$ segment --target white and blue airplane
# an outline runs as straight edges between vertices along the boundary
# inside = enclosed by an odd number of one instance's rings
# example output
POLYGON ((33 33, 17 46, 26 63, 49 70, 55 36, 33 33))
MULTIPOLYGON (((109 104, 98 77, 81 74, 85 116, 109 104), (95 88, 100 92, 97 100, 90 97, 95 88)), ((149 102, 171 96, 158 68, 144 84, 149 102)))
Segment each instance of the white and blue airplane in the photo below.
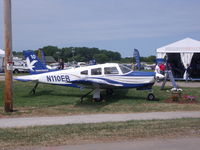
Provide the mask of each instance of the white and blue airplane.
MULTIPOLYGON (((93 92, 93 99, 96 101, 101 101, 102 99, 100 92, 101 92, 101 89, 106 89, 108 94, 112 94, 113 89, 122 88, 135 88, 138 90, 151 90, 156 78, 155 74, 156 73, 152 72, 132 71, 132 70, 123 65, 115 63, 110 63, 87 66, 77 68, 73 68, 66 70, 49 70, 40 60, 33 51, 23 51, 27 64, 27 65, 30 70, 31 75, 19 76, 14 79, 25 82, 30 81, 36 82, 35 86, 32 90, 33 94, 35 94, 36 88, 39 83, 66 86, 80 88, 88 88, 93 89, 88 93, 80 98, 82 103, 83 98, 92 92, 93 92)), ((148 100, 154 100, 155 98, 154 93, 150 92, 147 97, 148 100)))

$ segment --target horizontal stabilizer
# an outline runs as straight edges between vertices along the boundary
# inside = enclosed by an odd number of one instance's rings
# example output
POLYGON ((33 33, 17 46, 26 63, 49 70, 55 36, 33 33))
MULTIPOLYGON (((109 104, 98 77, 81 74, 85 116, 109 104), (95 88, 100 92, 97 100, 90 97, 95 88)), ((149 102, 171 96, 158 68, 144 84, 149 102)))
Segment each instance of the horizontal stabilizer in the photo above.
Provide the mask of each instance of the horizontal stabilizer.
POLYGON ((38 76, 36 75, 27 75, 25 76, 20 76, 14 77, 14 80, 26 82, 31 81, 38 81, 38 76))

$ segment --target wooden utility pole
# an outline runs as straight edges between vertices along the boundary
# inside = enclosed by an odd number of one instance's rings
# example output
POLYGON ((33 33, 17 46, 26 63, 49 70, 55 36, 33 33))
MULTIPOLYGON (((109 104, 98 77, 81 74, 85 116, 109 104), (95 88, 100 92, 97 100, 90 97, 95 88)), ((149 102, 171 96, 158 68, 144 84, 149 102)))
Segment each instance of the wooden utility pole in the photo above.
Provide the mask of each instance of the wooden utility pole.
POLYGON ((13 64, 12 59, 12 31, 11 14, 11 0, 5 0, 3 1, 4 3, 4 41, 5 59, 5 81, 4 98, 4 108, 5 112, 12 112, 13 110, 13 79, 12 75, 13 71, 12 68, 13 64))

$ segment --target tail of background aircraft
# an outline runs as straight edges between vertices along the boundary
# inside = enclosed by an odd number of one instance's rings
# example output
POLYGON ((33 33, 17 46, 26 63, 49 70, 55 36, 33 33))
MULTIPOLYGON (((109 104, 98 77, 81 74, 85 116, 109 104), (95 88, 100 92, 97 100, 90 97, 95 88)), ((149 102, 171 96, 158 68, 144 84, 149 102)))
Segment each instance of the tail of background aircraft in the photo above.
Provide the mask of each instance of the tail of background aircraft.
POLYGON ((29 50, 25 50, 27 51, 23 51, 23 54, 26 60, 27 66, 29 68, 29 72, 32 74, 37 74, 42 73, 50 71, 49 70, 43 62, 42 64, 42 62, 35 53, 36 52, 29 50))
POLYGON ((40 49, 38 51, 37 57, 38 55, 38 57, 44 65, 46 65, 46 61, 44 53, 44 51, 40 49))

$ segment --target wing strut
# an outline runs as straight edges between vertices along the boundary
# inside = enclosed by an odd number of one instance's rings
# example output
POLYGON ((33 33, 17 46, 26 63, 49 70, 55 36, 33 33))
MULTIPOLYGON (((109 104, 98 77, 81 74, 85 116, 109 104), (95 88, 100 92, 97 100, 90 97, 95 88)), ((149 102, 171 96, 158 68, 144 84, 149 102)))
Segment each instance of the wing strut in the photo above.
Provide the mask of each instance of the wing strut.
POLYGON ((95 90, 96 89, 92 89, 92 90, 81 97, 81 103, 83 103, 83 98, 87 96, 95 90))
POLYGON ((36 82, 35 86, 33 88, 29 93, 29 94, 34 95, 35 95, 37 86, 38 86, 39 82, 36 82))

